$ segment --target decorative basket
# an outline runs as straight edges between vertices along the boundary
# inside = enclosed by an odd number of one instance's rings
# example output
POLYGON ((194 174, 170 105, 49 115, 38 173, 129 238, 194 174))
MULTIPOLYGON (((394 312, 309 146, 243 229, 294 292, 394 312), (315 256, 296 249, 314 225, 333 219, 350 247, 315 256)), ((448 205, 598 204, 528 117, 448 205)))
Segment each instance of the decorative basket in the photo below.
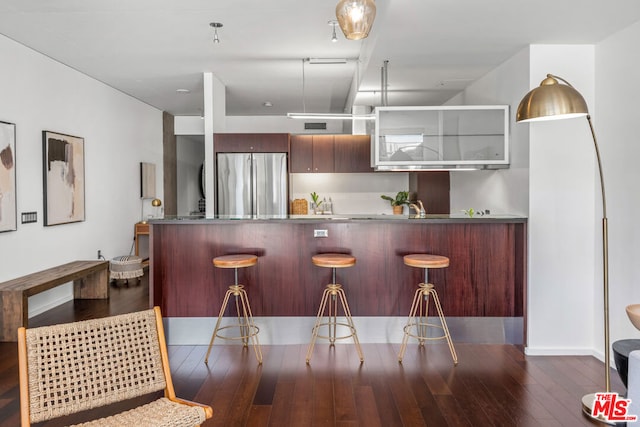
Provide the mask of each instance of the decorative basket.
POLYGON ((307 215, 308 213, 308 204, 307 200, 303 199, 294 199, 291 203, 291 214, 296 215, 307 215))

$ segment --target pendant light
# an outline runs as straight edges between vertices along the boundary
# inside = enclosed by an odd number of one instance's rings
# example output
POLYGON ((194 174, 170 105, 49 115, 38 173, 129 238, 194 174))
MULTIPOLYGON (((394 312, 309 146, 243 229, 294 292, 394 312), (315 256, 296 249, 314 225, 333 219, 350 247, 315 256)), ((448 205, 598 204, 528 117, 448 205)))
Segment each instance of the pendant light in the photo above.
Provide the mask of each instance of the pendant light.
POLYGON ((214 36, 213 41, 215 44, 219 44, 220 42, 218 35, 218 29, 223 27, 223 24, 218 22, 214 22, 210 23, 210 26, 214 28, 214 36))
POLYGON ((376 8, 374 0, 340 0, 336 7, 336 16, 339 24, 346 38, 350 40, 359 40, 367 37, 375 19, 376 12, 376 8))
POLYGON ((336 31, 336 25, 339 23, 335 20, 330 20, 329 22, 328 20, 328 25, 332 26, 332 36, 331 41, 334 43, 338 42, 336 31))

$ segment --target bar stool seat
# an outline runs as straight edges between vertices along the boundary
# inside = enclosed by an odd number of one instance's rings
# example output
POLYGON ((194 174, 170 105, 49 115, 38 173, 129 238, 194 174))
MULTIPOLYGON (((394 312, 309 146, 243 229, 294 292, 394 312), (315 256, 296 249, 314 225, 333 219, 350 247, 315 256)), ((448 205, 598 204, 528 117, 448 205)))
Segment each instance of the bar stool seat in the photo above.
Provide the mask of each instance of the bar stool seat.
POLYGON ((238 283, 238 268, 246 268, 257 264, 257 256, 249 254, 236 254, 216 257, 213 260, 213 265, 218 268, 229 269, 234 269, 235 283, 229 286, 224 298, 205 358, 205 363, 207 363, 215 338, 230 340, 242 340, 243 345, 247 348, 249 340, 251 341, 259 364, 262 364, 262 354, 260 345, 257 336, 259 329, 254 322, 247 294, 243 285, 238 283), (226 310, 231 296, 235 296, 235 302, 237 319, 237 323, 232 325, 220 326, 226 310), (239 328, 239 336, 231 336, 223 335, 221 331, 231 328, 239 328))
POLYGON ((445 268, 449 266, 449 258, 444 256, 428 254, 411 254, 403 256, 404 264, 411 267, 424 268, 424 282, 419 284, 418 288, 415 294, 407 323, 404 327, 404 335, 398 358, 401 364, 406 348, 408 338, 411 337, 418 339, 420 346, 423 346, 425 341, 432 340, 446 339, 455 365, 458 363, 457 357, 436 290, 433 284, 428 282, 428 270, 431 268, 445 268), (440 325, 428 322, 429 297, 431 296, 440 320, 440 325), (434 336, 428 336, 428 328, 436 328, 442 330, 442 335, 434 336))
POLYGON ((332 283, 325 286, 315 324, 312 331, 312 338, 308 350, 305 363, 309 364, 313 351, 315 343, 318 338, 329 340, 332 347, 337 339, 345 339, 353 337, 357 352, 361 363, 364 361, 362 352, 346 297, 341 285, 336 283, 336 269, 350 267, 356 265, 356 258, 348 254, 330 253, 312 255, 312 263, 319 267, 332 268, 332 283), (339 322, 337 317, 338 309, 338 302, 339 300, 345 318, 345 322, 339 322), (348 328, 348 334, 341 336, 337 336, 337 326, 342 326, 348 328), (319 331, 322 326, 327 326, 328 330, 328 335, 319 335, 319 331), (328 310, 325 320, 325 310, 328 310))

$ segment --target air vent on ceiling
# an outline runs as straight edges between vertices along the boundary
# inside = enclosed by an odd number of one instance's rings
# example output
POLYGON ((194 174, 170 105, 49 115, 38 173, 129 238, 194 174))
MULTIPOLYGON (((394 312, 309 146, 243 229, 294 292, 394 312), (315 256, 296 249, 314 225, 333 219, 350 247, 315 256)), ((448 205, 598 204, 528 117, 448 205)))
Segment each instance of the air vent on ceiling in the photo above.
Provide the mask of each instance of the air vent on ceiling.
POLYGON ((327 126, 326 127, 326 122, 305 122, 304 125, 305 130, 326 130, 327 126))

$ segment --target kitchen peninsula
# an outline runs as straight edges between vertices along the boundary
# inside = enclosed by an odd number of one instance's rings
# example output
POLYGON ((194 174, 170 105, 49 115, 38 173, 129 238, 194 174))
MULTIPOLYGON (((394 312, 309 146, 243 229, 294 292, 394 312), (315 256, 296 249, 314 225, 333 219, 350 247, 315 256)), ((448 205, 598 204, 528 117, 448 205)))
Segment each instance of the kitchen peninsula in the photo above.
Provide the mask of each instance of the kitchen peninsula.
POLYGON ((151 240, 150 303, 161 307, 164 315, 170 318, 216 317, 225 292, 233 280, 233 273, 212 267, 212 259, 216 256, 239 253, 255 254, 259 257, 257 266, 239 270, 239 281, 246 286, 254 316, 261 317, 287 316, 312 318, 316 313, 324 286, 331 281, 331 270, 312 266, 311 255, 328 252, 350 253, 357 258, 354 268, 337 270, 337 281, 345 287, 353 316, 406 316, 417 285, 422 279, 423 271, 403 265, 403 255, 411 253, 432 253, 449 257, 451 262, 448 268, 430 272, 430 281, 435 283, 447 317, 523 317, 526 282, 526 218, 511 216, 460 218, 440 215, 417 219, 388 215, 327 217, 313 216, 266 219, 168 219, 151 221, 151 240), (328 237, 313 237, 326 231, 328 237))

